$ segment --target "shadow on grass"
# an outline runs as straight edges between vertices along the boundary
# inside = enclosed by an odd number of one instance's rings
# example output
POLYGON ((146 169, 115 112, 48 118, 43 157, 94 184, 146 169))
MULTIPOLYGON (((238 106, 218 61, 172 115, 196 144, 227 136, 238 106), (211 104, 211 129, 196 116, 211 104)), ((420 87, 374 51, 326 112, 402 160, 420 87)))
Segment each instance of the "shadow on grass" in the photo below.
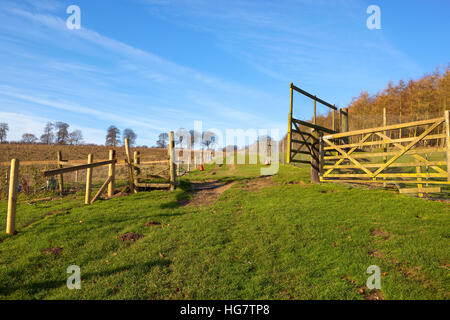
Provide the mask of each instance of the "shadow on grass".
MULTIPOLYGON (((81 269, 81 284, 85 281, 92 279, 96 279, 100 277, 111 276, 119 273, 145 269, 147 271, 154 267, 160 266, 161 267, 168 267, 173 262, 168 259, 160 259, 155 261, 136 264, 131 264, 124 266, 111 269, 104 272, 95 272, 83 274, 81 269)), ((0 296, 3 295, 5 296, 10 295, 17 291, 25 291, 28 295, 32 295, 40 293, 44 290, 48 290, 60 288, 66 286, 67 279, 60 279, 62 280, 57 280, 39 281, 30 283, 25 285, 21 285, 4 287, 0 287, 0 296)), ((66 276, 69 277, 70 273, 66 276)))

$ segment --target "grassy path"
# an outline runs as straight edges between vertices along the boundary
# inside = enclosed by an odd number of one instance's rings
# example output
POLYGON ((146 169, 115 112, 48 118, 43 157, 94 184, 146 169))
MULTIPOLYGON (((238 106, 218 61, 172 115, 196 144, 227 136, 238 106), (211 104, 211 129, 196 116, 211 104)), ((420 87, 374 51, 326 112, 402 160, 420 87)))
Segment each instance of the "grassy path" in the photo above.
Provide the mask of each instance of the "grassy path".
MULTIPOLYGON (((217 168, 207 167, 207 172, 196 172, 182 178, 181 187, 175 192, 154 191, 98 202, 91 206, 83 206, 80 199, 23 205, 18 206, 19 234, 12 238, 0 233, 0 299, 249 299, 432 299, 450 299, 449 271, 450 261, 449 247, 450 223, 448 204, 422 200, 383 190, 370 190, 342 185, 309 185, 308 170, 282 166, 278 175, 261 181, 258 167, 237 165, 231 170, 225 166, 217 168), (196 202, 186 205, 193 196, 189 191, 189 180, 206 181, 212 179, 234 184, 206 206, 196 202), (371 291, 364 287, 368 276, 366 269, 371 265, 379 265, 382 275, 380 291, 371 291), (82 290, 67 290, 67 267, 74 264, 81 266, 82 290), (135 233, 137 241, 121 241, 120 234, 135 233)), ((0 212, 6 212, 6 203, 0 202, 0 212)), ((2 215, 0 226, 4 231, 4 219, 2 215)))

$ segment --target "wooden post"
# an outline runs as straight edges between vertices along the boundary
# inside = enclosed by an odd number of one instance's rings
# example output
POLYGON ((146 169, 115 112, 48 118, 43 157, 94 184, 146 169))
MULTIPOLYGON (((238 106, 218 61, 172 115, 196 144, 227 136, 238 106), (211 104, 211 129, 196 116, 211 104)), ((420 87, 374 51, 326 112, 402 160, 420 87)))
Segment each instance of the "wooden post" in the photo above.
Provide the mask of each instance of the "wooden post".
POLYGON ((172 192, 175 188, 175 180, 176 174, 175 170, 174 157, 174 146, 173 131, 169 131, 169 143, 168 147, 169 163, 169 175, 170 185, 170 189, 172 192))
MULTIPOLYGON (((63 191, 64 183, 63 178, 63 174, 59 174, 59 192, 62 196, 64 189, 63 191)), ((62 153, 63 152, 59 151, 57 153, 57 164, 58 168, 62 168, 63 167, 62 162, 62 153)))
MULTIPOLYGON (((91 201, 91 195, 92 177, 92 172, 93 168, 89 168, 87 169, 86 178, 86 184, 85 203, 87 205, 89 205, 91 201)), ((88 164, 92 164, 93 162, 93 154, 89 154, 88 157, 88 164)))
POLYGON ((319 175, 322 176, 324 167, 324 159, 325 153, 324 146, 324 142, 322 138, 323 136, 323 132, 320 132, 320 144, 319 149, 320 155, 319 164, 320 162, 319 169, 319 175))
MULTIPOLYGON (((336 115, 336 111, 334 108, 332 111, 332 130, 335 131, 336 131, 336 125, 335 121, 336 115)), ((334 103, 333 106, 335 107, 334 103)))
POLYGON ((313 124, 317 125, 315 124, 317 124, 316 109, 316 96, 314 96, 314 101, 313 99, 314 107, 313 122, 313 124))
POLYGON ((450 183, 450 110, 446 110, 444 114, 445 120, 446 140, 447 160, 447 164, 448 180, 450 183))
POLYGON ((129 172, 129 179, 130 189, 131 193, 136 193, 134 182, 133 168, 133 164, 131 158, 131 153, 130 149, 129 140, 128 138, 125 138, 125 147, 127 159, 128 166, 129 172))
MULTIPOLYGON (((348 109, 346 108, 341 108, 340 111, 340 118, 341 122, 340 127, 340 132, 348 132, 349 127, 348 124, 348 109)), ((344 144, 348 144, 348 137, 345 137, 341 140, 343 140, 344 144)))
POLYGON ((191 172, 190 171, 191 160, 192 152, 189 148, 189 157, 187 165, 187 172, 191 172))
POLYGON ((134 160, 135 172, 135 179, 136 183, 139 183, 140 168, 136 166, 140 165, 140 153, 139 151, 135 151, 133 155, 134 160))
MULTIPOLYGON (((385 106, 383 109, 383 127, 386 127, 387 125, 387 111, 385 106)), ((387 153, 387 144, 383 144, 383 152, 387 153)), ((385 156, 383 160, 384 163, 388 162, 387 161, 387 156, 385 156)), ((386 189, 387 185, 385 181, 383 184, 383 188, 384 186, 386 189)), ((387 131, 384 131, 383 134, 386 135, 387 131)), ((383 180, 386 180, 386 178, 383 178, 383 180)))
MULTIPOLYGON (((114 194, 115 184, 115 163, 113 163, 109 165, 108 172, 108 176, 111 177, 111 180, 108 185, 108 197, 111 198, 112 198, 114 194)), ((109 160, 113 160, 116 159, 116 151, 114 150, 109 150, 109 160)))
MULTIPOLYGON (((422 198, 424 195, 422 191, 421 193, 423 186, 423 184, 419 183, 418 184, 418 196, 422 198)), ((421 174, 422 170, 421 172, 421 167, 419 164, 416 168, 416 173, 421 174)), ((422 182, 422 177, 419 176, 417 179, 418 182, 422 182)))
POLYGON ((290 86, 290 108, 288 122, 287 144, 286 147, 286 162, 288 165, 291 161, 291 144, 292 134, 291 130, 292 126, 293 104, 293 83, 291 83, 290 86))
POLYGON ((319 133, 317 130, 313 129, 311 131, 312 140, 311 149, 311 183, 312 183, 316 184, 320 182, 319 176, 320 166, 320 159, 319 136, 320 138, 319 133))
POLYGON ((11 162, 9 189, 8 205, 7 214, 7 220, 6 233, 12 235, 15 233, 15 226, 16 206, 18 189, 18 185, 19 165, 20 163, 18 159, 12 159, 11 162))

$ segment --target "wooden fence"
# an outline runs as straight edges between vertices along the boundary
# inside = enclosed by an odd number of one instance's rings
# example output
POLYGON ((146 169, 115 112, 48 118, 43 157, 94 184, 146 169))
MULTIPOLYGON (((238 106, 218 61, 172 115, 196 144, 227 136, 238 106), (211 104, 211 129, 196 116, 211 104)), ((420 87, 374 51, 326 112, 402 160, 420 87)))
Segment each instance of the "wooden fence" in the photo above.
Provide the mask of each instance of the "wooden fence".
MULTIPOLYGON (((94 162, 94 154, 88 154, 87 164, 79 164, 79 161, 75 161, 63 160, 61 152, 57 152, 57 169, 47 170, 42 173, 44 177, 58 176, 59 193, 64 194, 64 174, 86 170, 85 205, 92 205, 107 190, 107 198, 112 198, 115 192, 116 170, 116 165, 126 165, 128 168, 129 187, 131 193, 136 193, 138 187, 166 188, 175 189, 176 185, 176 167, 174 161, 174 151, 173 132, 169 132, 170 141, 168 151, 168 159, 155 161, 140 162, 140 153, 135 151, 133 159, 131 156, 131 151, 128 138, 125 141, 126 159, 121 161, 117 159, 115 150, 109 150, 109 159, 94 162), (149 184, 141 185, 139 182, 139 175, 135 175, 143 166, 157 163, 167 164, 169 175, 168 183, 162 184, 149 184), (94 168, 102 167, 103 166, 108 166, 108 175, 106 179, 92 198, 92 176, 94 168), (64 165, 77 163, 69 167, 64 167, 64 165)), ((19 186, 19 171, 20 161, 17 159, 12 159, 11 164, 9 180, 8 207, 7 212, 7 223, 6 230, 7 234, 15 234, 15 224, 17 197, 19 186)), ((41 164, 53 164, 56 162, 42 161, 26 161, 26 165, 41 164)))
POLYGON ((437 185, 450 185, 450 179, 450 124, 449 111, 446 111, 444 117, 367 129, 324 135, 321 140, 323 152, 321 162, 323 166, 320 181, 325 182, 343 182, 395 184, 399 189, 401 193, 415 193, 421 196, 427 193, 440 193, 442 188, 437 185), (389 137, 394 130, 400 130, 406 128, 414 128, 418 130, 412 130, 416 135, 394 139, 389 137), (445 140, 444 147, 439 147, 439 140, 445 140), (424 141, 436 147, 424 147, 424 141), (401 186, 418 185, 414 188, 401 186))
POLYGON ((392 125, 386 125, 387 119, 386 108, 383 114, 383 126, 375 128, 349 131, 348 112, 346 108, 339 109, 339 118, 336 125, 336 115, 337 107, 297 87, 290 83, 290 108, 286 152, 286 163, 305 163, 311 165, 311 182, 315 183, 324 182, 341 182, 362 183, 395 184, 401 193, 417 193, 420 197, 428 193, 441 193, 442 186, 450 185, 450 126, 449 111, 446 111, 443 117, 439 118, 392 125), (294 91, 299 93, 313 100, 314 111, 312 123, 303 121, 293 118, 293 95, 294 91), (320 103, 333 110, 332 117, 332 129, 317 125, 316 116, 316 102, 320 103), (402 129, 410 128, 408 137, 402 136, 402 129))

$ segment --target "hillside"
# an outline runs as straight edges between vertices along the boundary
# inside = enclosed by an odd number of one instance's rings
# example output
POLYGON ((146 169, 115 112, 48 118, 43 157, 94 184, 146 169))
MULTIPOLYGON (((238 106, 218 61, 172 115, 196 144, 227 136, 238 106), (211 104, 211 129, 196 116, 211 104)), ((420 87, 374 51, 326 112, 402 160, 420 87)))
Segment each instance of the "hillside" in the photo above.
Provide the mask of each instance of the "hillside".
MULTIPOLYGON (((17 213, 17 235, 10 237, 0 233, 0 299, 449 299, 448 269, 450 264, 448 231, 450 227, 447 204, 409 197, 390 191, 331 184, 310 185, 308 167, 281 166, 279 174, 273 177, 259 178, 259 167, 244 165, 220 166, 208 165, 205 172, 195 172, 182 178, 180 187, 173 193, 162 191, 144 192, 84 206, 80 195, 53 201, 30 204, 19 202, 17 213), (81 290, 67 290, 67 268, 70 264, 81 267, 81 290), (381 290, 370 290, 366 287, 367 269, 372 264, 381 268, 381 290)), ((7 203, 0 200, 0 211, 5 212, 7 203)), ((5 218, 2 214, 0 228, 4 230, 5 218)))

